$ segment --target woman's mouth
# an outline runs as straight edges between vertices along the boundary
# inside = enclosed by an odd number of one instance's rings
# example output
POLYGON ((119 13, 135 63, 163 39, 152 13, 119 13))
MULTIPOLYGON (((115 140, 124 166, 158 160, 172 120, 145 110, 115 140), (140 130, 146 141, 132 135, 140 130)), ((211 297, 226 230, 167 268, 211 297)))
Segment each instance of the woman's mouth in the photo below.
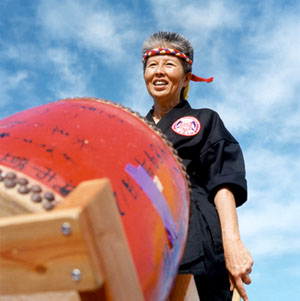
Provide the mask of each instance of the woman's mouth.
POLYGON ((154 85, 157 86, 161 86, 169 84, 165 81, 161 80, 156 80, 158 81, 154 81, 154 85))

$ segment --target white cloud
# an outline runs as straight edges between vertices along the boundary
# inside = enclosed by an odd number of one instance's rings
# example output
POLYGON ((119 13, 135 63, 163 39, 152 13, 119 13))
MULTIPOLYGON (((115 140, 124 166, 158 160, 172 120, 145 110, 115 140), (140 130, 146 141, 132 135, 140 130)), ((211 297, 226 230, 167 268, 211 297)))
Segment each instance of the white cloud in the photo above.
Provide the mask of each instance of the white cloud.
POLYGON ((167 0, 162 2, 157 5, 157 1, 151 1, 154 14, 159 27, 164 28, 176 27, 192 36, 195 34, 202 37, 200 38, 207 37, 206 33, 210 33, 211 30, 239 27, 240 19, 239 8, 236 4, 234 10, 231 8, 234 4, 230 1, 217 0, 211 1, 189 1, 189 2, 182 0, 167 0))
POLYGON ((21 70, 14 72, 9 72, 5 70, 0 70, 0 92, 1 98, 0 107, 4 107, 7 105, 9 105, 12 100, 10 94, 12 90, 18 89, 25 88, 25 84, 28 77, 27 71, 21 70))
POLYGON ((99 53, 102 63, 110 64, 113 62, 119 62, 123 60, 129 43, 136 39, 136 35, 129 21, 133 19, 128 12, 122 11, 116 7, 114 11, 105 1, 89 1, 88 6, 85 1, 60 1, 56 0, 54 1, 42 1, 38 11, 39 21, 45 32, 52 39, 59 40, 66 43, 73 42, 79 48, 99 53))
MULTIPOLYGON (((120 4, 111 5, 103 1, 83 1, 79 0, 73 1, 55 1, 41 1, 37 11, 37 19, 41 30, 40 37, 43 41, 45 55, 42 60, 46 66, 50 66, 57 75, 56 80, 51 80, 51 89, 56 97, 79 96, 93 96, 106 97, 102 94, 105 89, 101 83, 102 77, 110 76, 110 85, 114 87, 119 85, 115 81, 122 81, 124 105, 128 105, 127 95, 132 92, 132 71, 137 60, 136 55, 136 49, 132 50, 139 36, 139 28, 134 27, 134 17, 120 4), (95 89, 88 88, 92 85, 97 77, 100 85, 95 89), (107 70, 113 70, 117 75, 113 76, 107 70)), ((115 100, 123 102, 123 100, 117 96, 115 100)), ((136 108, 141 109, 140 104, 136 108)), ((140 98, 135 99, 140 102, 140 98)))
POLYGON ((241 231, 242 235, 245 239, 246 244, 253 256, 257 258, 263 256, 271 257, 286 254, 299 254, 300 248, 300 235, 299 231, 300 227, 300 222, 299 218, 300 214, 300 207, 299 200, 296 202, 284 204, 278 204, 274 203, 270 201, 259 205, 252 209, 239 213, 241 231))
POLYGON ((300 252, 300 205, 298 192, 300 181, 299 177, 300 171, 300 161, 294 159, 293 155, 289 154, 276 153, 274 150, 268 150, 258 147, 254 147, 245 153, 246 162, 250 163, 247 166, 249 184, 249 203, 243 206, 239 210, 239 217, 242 236, 254 256, 277 256, 286 253, 293 253, 295 254, 300 252))
MULTIPOLYGON (((222 57, 222 50, 221 46, 230 41, 220 42, 221 45, 215 45, 219 48, 214 51, 215 56, 213 61, 221 63, 216 69, 216 75, 218 88, 220 93, 225 99, 215 107, 225 118, 226 122, 231 128, 246 132, 261 125, 272 127, 279 122, 281 131, 287 132, 284 127, 290 128, 291 123, 287 117, 290 114, 294 115, 293 121, 300 120, 300 111, 299 104, 295 100, 299 99, 300 93, 300 78, 299 74, 300 66, 300 37, 299 33, 300 25, 300 19, 292 12, 287 12, 277 16, 273 16, 272 25, 257 21, 250 32, 250 35, 243 35, 242 38, 241 50, 245 51, 245 57, 242 57, 237 60, 240 64, 241 72, 235 73, 229 69, 236 67, 222 57)), ((264 15, 260 18, 264 20, 264 15)), ((236 54, 243 55, 242 52, 236 54)), ((231 47, 225 45, 226 48, 231 47)))
POLYGON ((40 62, 42 53, 40 50, 40 48, 36 45, 27 41, 23 41, 23 43, 21 42, 10 44, 12 43, 3 43, 3 47, 0 51, 1 58, 4 60, 17 61, 18 63, 19 64, 24 66, 28 65, 32 65, 36 64, 40 62))
MULTIPOLYGON (((293 144, 300 144, 300 127, 299 123, 300 119, 300 104, 298 103, 297 105, 292 107, 290 112, 286 115, 284 115, 288 117, 286 118, 279 118, 283 116, 281 115, 278 119, 277 135, 275 135, 274 140, 277 142, 283 143, 287 144, 293 142, 293 144)), ((300 98, 295 97, 298 99, 300 98)), ((300 152, 299 150, 298 155, 300 152)))
POLYGON ((79 63, 79 59, 76 54, 71 52, 70 49, 58 48, 50 48, 45 55, 46 60, 54 75, 60 80, 50 81, 50 85, 52 85, 52 89, 54 94, 59 98, 82 96, 88 95, 87 87, 87 83, 89 79, 88 75, 84 71, 79 63))
POLYGON ((143 72, 142 65, 141 61, 136 62, 138 63, 132 65, 130 69, 126 72, 128 76, 127 81, 128 90, 126 95, 124 95, 122 103, 126 106, 130 107, 133 110, 139 113, 143 116, 149 111, 153 104, 153 99, 149 95, 146 88, 143 76, 143 72))
MULTIPOLYGON (((102 76, 110 76, 112 87, 120 85, 115 83, 121 80, 123 83, 122 88, 126 106, 127 99, 137 110, 142 110, 140 93, 133 80, 132 67, 138 60, 135 54, 141 52, 134 47, 139 36, 139 28, 134 26, 134 18, 122 4, 111 5, 103 1, 55 1, 40 1, 35 9, 37 14, 31 18, 25 18, 16 25, 15 30, 19 27, 35 30, 31 32, 33 39, 18 39, 15 44, 1 38, 1 43, 4 47, 0 50, 0 54, 3 60, 13 65, 23 66, 28 72, 27 86, 22 90, 19 86, 11 87, 7 84, 10 78, 7 74, 1 77, 2 86, 1 91, 3 91, 1 105, 11 104, 10 112, 17 105, 16 101, 17 95, 22 95, 25 101, 35 103, 51 101, 60 98, 79 96, 98 96, 103 98, 102 94, 105 89, 101 83, 102 76), (126 91, 137 92, 137 97, 129 97, 126 91), (24 95, 24 91, 31 87, 36 91, 24 95), (116 76, 112 76, 105 70, 109 69, 115 70, 116 76), (40 82, 39 72, 42 73, 43 83, 40 82), (98 80, 99 84, 96 89, 94 83, 98 80), (34 93, 40 93, 37 97, 34 93), (42 90, 43 94, 37 91, 42 90)), ((123 101, 118 96, 115 101, 123 101)))
POLYGON ((247 173, 252 187, 263 192, 263 188, 273 192, 272 196, 266 194, 264 198, 278 199, 276 196, 291 195, 292 193, 296 193, 300 180, 299 176, 300 172, 300 160, 294 160, 295 153, 285 153, 278 149, 269 149, 263 144, 256 143, 250 147, 245 152, 245 159, 247 167, 247 173))
POLYGON ((12 75, 7 78, 7 88, 10 89, 16 88, 22 82, 26 79, 27 79, 27 72, 25 71, 19 71, 12 75))

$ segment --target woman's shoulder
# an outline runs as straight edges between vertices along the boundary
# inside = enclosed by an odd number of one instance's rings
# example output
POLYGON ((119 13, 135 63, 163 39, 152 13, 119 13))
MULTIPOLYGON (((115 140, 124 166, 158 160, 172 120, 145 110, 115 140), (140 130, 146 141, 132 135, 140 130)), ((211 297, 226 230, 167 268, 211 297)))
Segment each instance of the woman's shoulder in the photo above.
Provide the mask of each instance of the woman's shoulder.
POLYGON ((191 108, 191 109, 190 113, 196 117, 196 116, 202 119, 213 121, 214 120, 221 120, 220 115, 214 110, 210 108, 191 108))
POLYGON ((190 110, 191 115, 198 119, 201 124, 202 127, 208 129, 211 135, 212 135, 218 139, 218 140, 225 139, 229 141, 231 141, 236 142, 236 141, 231 134, 227 129, 223 121, 218 112, 210 108, 191 108, 191 112, 190 110))
POLYGON ((213 115, 217 114, 218 116, 218 113, 214 110, 210 108, 192 108, 193 111, 200 112, 213 115))

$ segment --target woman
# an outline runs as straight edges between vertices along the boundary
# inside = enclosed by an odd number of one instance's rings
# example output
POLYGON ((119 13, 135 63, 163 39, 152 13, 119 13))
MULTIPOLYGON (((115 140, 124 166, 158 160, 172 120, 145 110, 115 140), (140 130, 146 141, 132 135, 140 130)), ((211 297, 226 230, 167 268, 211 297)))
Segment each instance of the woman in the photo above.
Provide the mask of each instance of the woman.
POLYGON ((243 156, 238 143, 226 129, 217 113, 208 109, 192 109, 186 100, 190 80, 208 82, 213 80, 200 78, 192 74, 193 48, 190 42, 179 34, 167 32, 159 32, 152 35, 144 42, 143 47, 144 78, 147 89, 154 102, 154 106, 147 115, 147 119, 157 125, 173 144, 186 167, 192 184, 191 193, 191 212, 187 244, 178 273, 193 273, 201 301, 210 300, 231 300, 233 287, 236 287, 243 299, 248 300, 243 283, 250 284, 251 280, 249 276, 253 262, 250 254, 240 239, 236 210, 236 206, 240 206, 246 201, 247 193, 243 156))

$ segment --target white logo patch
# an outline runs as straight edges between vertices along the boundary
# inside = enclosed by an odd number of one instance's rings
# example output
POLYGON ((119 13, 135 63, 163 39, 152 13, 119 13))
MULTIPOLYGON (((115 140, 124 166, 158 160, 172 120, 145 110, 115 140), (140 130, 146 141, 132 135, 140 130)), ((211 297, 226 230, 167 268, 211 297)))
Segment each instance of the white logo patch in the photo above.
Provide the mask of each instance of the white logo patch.
POLYGON ((187 116, 183 117, 174 122, 171 128, 176 133, 183 136, 193 136, 199 133, 201 127, 200 123, 198 119, 192 116, 187 116))

